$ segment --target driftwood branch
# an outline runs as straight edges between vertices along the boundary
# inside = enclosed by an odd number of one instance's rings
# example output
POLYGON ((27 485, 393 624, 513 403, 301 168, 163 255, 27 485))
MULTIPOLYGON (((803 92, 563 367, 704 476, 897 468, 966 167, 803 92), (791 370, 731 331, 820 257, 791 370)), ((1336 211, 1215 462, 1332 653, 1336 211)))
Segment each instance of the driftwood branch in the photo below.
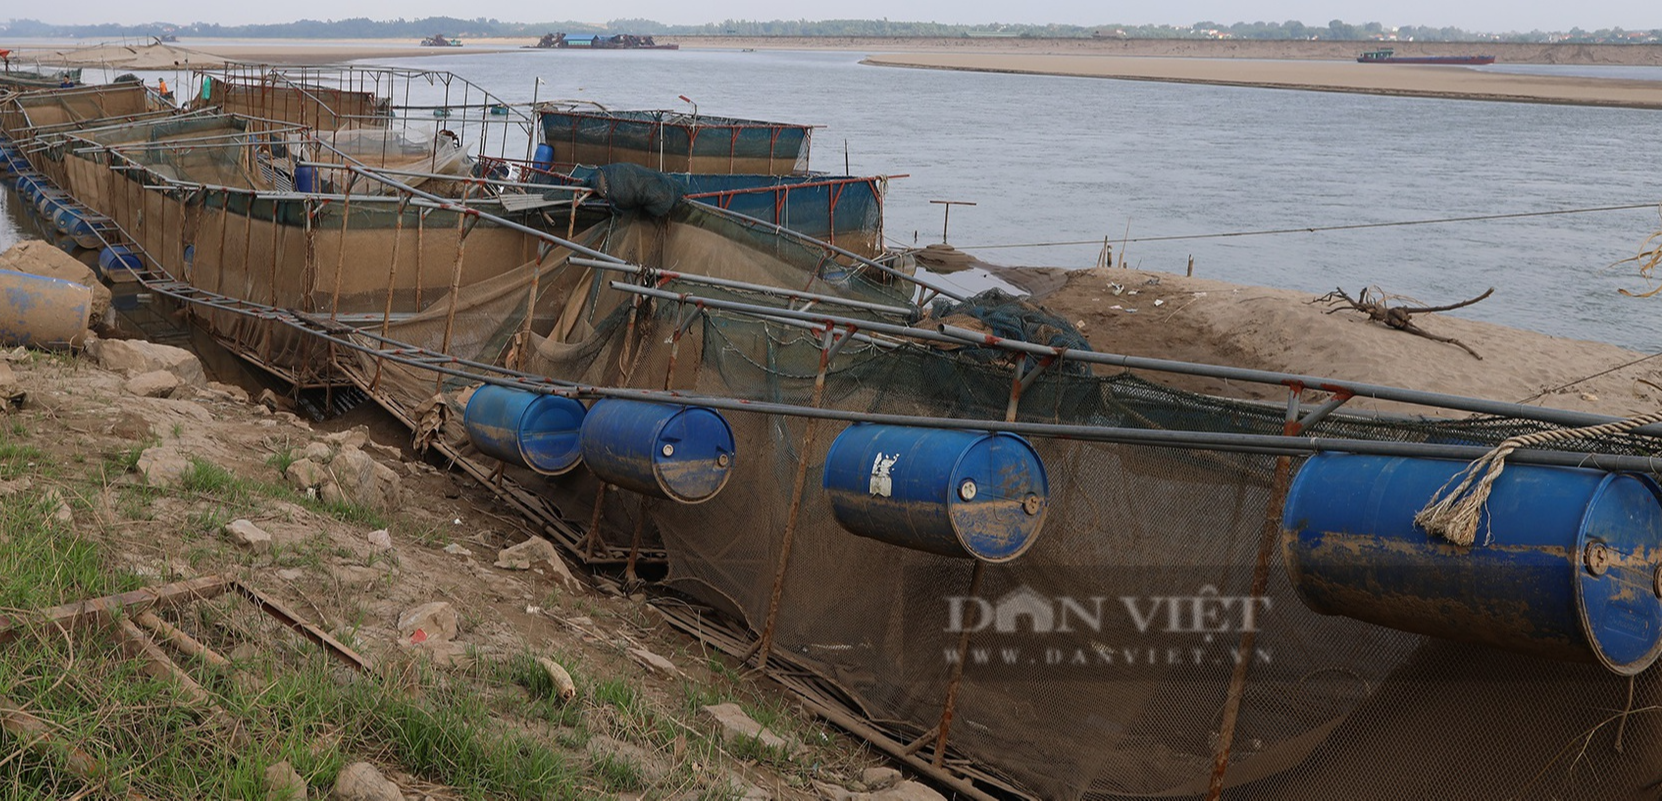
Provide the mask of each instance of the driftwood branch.
POLYGON ((1389 306, 1386 298, 1381 292, 1377 297, 1371 289, 1363 289, 1354 299, 1340 287, 1316 300, 1337 307, 1325 312, 1329 314, 1348 309, 1365 313, 1374 321, 1431 340, 1455 345, 1463 349, 1475 358, 1481 360, 1482 356, 1469 346, 1455 338, 1436 335, 1422 329, 1413 322, 1412 315, 1450 311, 1472 305, 1485 299, 1493 293, 1494 287, 1473 298, 1455 303, 1439 306, 1389 306))

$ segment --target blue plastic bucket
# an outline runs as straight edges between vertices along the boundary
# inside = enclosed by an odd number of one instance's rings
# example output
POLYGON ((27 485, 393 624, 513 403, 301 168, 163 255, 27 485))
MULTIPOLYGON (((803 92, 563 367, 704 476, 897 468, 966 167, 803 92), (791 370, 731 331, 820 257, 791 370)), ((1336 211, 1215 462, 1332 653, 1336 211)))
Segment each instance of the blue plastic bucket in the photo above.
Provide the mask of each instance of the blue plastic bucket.
POLYGON ((602 399, 593 405, 582 424, 581 455, 591 472, 604 481, 646 495, 693 504, 711 499, 724 487, 733 472, 736 447, 733 433, 722 415, 704 408, 621 399, 602 399))
POLYGON ((310 193, 318 192, 316 169, 311 166, 302 165, 295 168, 293 174, 293 184, 295 192, 310 193))
POLYGON ((948 556, 1003 563, 1017 558, 1034 543, 1043 526, 1048 503, 1048 483, 1042 459, 1024 438, 1010 434, 856 423, 843 431, 833 442, 826 457, 823 482, 836 521, 853 534, 904 547, 948 556))
POLYGON ((1306 605, 1318 613, 1347 616, 1396 629, 1557 659, 1598 663, 1619 674, 1633 676, 1662 655, 1662 488, 1648 477, 1587 469, 1509 464, 1494 484, 1473 547, 1458 546, 1414 526, 1413 517, 1466 463, 1457 461, 1329 454, 1309 458, 1292 483, 1283 516, 1283 552, 1290 578, 1306 605))
POLYGON ((526 467, 544 475, 558 475, 574 469, 581 461, 579 439, 586 411, 582 403, 571 398, 531 392, 486 384, 474 391, 464 413, 464 427, 473 446, 496 459, 526 467))

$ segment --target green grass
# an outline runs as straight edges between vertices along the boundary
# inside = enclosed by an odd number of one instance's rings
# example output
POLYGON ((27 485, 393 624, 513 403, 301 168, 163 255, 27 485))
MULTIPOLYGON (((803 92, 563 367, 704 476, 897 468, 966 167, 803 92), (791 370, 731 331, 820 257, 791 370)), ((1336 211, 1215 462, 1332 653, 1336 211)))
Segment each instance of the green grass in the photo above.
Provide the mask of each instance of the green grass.
POLYGON ((12 480, 27 474, 39 475, 46 472, 43 468, 47 467, 44 452, 33 446, 13 441, 9 437, 0 441, 0 480, 12 480))
POLYGON ((293 447, 286 445, 267 458, 266 464, 276 469, 278 473, 286 475, 287 469, 300 458, 293 447))
POLYGON ((221 504, 226 522, 237 517, 247 517, 264 511, 263 500, 272 499, 290 502, 339 521, 372 529, 389 527, 391 521, 385 514, 371 507, 339 501, 329 502, 305 496, 284 483, 262 481, 240 477, 220 466, 197 458, 190 458, 190 467, 181 478, 180 490, 221 504))

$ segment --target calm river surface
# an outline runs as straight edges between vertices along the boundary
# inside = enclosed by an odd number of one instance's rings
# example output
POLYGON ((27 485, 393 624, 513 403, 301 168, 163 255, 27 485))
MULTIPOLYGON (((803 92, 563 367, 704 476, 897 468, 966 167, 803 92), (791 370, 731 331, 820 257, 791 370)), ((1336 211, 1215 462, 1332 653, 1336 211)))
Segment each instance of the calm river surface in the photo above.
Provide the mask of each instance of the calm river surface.
MULTIPOLYGON (((1511 103, 1475 102, 1058 77, 900 69, 859 65, 859 53, 771 51, 592 52, 527 50, 364 62, 454 72, 513 102, 530 101, 538 77, 540 99, 588 99, 615 108, 690 108, 677 97, 690 97, 703 113, 816 124, 812 168, 842 173, 845 159, 854 174, 909 174, 890 183, 886 232, 894 245, 940 241, 943 208, 928 200, 973 201, 951 213, 950 241, 993 263, 1091 267, 1106 235, 1118 251, 1129 226, 1128 266, 1181 272, 1192 254, 1200 277, 1321 292, 1374 285, 1433 304, 1468 298, 1494 285, 1496 296, 1459 314, 1558 335, 1605 341, 1642 350, 1662 350, 1662 301, 1623 298, 1616 289, 1643 287, 1631 264, 1613 267, 1662 226, 1656 209, 1346 231, 1151 242, 1145 238, 1537 212, 1662 201, 1662 112, 1511 103)), ((0 221, 0 245, 14 232, 0 221)))

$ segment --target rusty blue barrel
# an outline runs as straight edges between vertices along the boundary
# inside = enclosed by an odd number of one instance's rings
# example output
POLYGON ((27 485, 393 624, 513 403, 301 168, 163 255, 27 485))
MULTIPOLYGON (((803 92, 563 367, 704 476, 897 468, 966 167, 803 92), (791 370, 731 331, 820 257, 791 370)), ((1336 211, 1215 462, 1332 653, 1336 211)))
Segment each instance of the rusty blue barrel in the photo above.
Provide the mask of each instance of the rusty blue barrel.
POLYGON ((581 456, 591 471, 603 481, 650 496, 694 504, 709 500, 723 488, 732 474, 737 449, 731 428, 720 414, 705 408, 623 399, 608 398, 597 401, 589 411, 581 430, 581 456))
POLYGON ((1472 546, 1458 546, 1416 527, 1412 518, 1466 463, 1457 461, 1322 453, 1307 460, 1291 485, 1283 516, 1283 552, 1290 578, 1306 605, 1319 613, 1346 616, 1401 630, 1555 659, 1598 663, 1620 675, 1634 675, 1652 664, 1662 650, 1662 488, 1647 476, 1577 468, 1508 464, 1494 484, 1472 546))
POLYGON ((92 301, 92 290, 88 287, 71 281, 0 269, 0 345, 7 346, 23 345, 40 348, 79 346, 87 328, 92 301))
POLYGON ((954 557, 1004 563, 1018 557, 1034 543, 1042 528, 1047 507, 1048 483, 1042 459, 1026 440, 1013 434, 857 423, 844 430, 830 446, 822 482, 836 520, 850 533, 904 547, 954 557))
POLYGON ((464 427, 471 442, 479 450, 497 459, 519 465, 545 475, 559 475, 576 467, 581 461, 579 438, 586 411, 582 403, 574 399, 487 384, 478 388, 470 398, 464 413, 464 427))

